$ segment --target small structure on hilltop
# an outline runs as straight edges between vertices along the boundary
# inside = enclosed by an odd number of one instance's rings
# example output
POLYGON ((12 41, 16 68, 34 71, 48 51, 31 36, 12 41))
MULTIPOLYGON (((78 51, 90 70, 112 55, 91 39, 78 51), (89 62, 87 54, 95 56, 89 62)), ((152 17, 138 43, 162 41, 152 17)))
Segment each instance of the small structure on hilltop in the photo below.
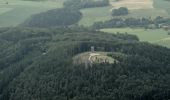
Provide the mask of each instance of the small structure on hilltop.
MULTIPOLYGON (((74 57, 73 58, 73 63, 77 65, 83 65, 86 67, 84 68, 93 67, 94 64, 112 64, 116 62, 117 62, 117 60, 107 55, 108 53, 109 52, 104 52, 100 51, 100 53, 98 47, 96 47, 97 50, 95 51, 95 47, 93 46, 91 46, 89 52, 85 52, 77 55, 74 57)), ((102 46, 100 50, 104 50, 104 49, 102 46)))
POLYGON ((92 53, 96 51, 95 50, 94 46, 91 46, 91 51, 92 53))

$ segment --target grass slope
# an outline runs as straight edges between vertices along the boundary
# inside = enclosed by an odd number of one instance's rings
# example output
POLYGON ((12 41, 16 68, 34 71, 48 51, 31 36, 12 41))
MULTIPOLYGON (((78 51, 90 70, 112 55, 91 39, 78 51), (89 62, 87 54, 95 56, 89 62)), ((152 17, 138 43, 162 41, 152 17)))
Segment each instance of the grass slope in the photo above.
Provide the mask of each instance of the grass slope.
POLYGON ((113 18, 111 16, 111 12, 110 11, 111 7, 107 6, 109 7, 104 7, 90 8, 85 9, 81 10, 82 14, 83 14, 83 18, 80 20, 79 25, 83 25, 88 26, 92 25, 94 22, 100 21, 104 21, 113 18))
POLYGON ((59 1, 47 1, 41 2, 29 1, 13 0, 8 1, 9 4, 4 4, 7 3, 3 0, 0 0, 0 27, 16 26, 17 25, 21 23, 28 18, 33 14, 34 14, 46 11, 52 9, 62 7, 62 2, 63 4, 62 0, 61 1, 57 0, 59 1))
POLYGON ((137 35, 141 41, 146 41, 152 43, 158 44, 163 46, 170 47, 170 35, 167 34, 167 31, 166 31, 162 29, 148 30, 143 29, 139 29, 123 28, 111 28, 109 29, 101 29, 101 31, 112 33, 116 33, 118 32, 123 33, 127 32, 129 34, 137 35))
POLYGON ((154 0, 154 2, 153 6, 158 9, 163 9, 170 14, 170 1, 162 0, 154 0))
MULTIPOLYGON (((126 16, 117 16, 114 18, 119 17, 127 18, 132 17, 138 18, 145 17, 150 17, 154 18, 158 16, 169 17, 170 17, 170 13, 169 15, 166 10, 169 8, 170 2, 165 1, 161 0, 162 1, 158 0, 154 0, 153 3, 153 9, 152 7, 148 8, 147 9, 143 7, 144 8, 136 9, 130 9, 130 13, 126 16)), ((103 21, 108 20, 112 18, 111 14, 111 10, 114 8, 111 6, 109 7, 103 7, 93 8, 89 8, 81 10, 82 14, 83 12, 83 17, 81 21, 80 20, 79 25, 89 26, 93 24, 95 22, 99 21, 103 21)), ((140 3, 138 3, 134 5, 136 6, 134 7, 139 7, 135 5, 139 4, 137 5, 141 6, 140 3)), ((112 5, 112 0, 111 3, 112 5)), ((132 6, 127 6, 130 7, 132 6)), ((121 0, 120 2, 122 2, 121 0)), ((127 3, 127 0, 126 1, 127 3)))

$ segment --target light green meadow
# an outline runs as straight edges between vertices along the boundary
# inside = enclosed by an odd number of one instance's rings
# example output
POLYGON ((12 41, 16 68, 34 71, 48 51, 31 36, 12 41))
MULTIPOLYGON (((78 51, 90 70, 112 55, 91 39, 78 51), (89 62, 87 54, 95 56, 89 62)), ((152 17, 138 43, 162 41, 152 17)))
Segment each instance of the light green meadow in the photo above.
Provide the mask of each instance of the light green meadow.
POLYGON ((127 32, 129 34, 135 35, 139 37, 140 41, 146 41, 151 43, 158 44, 163 46, 170 47, 170 35, 168 35, 168 31, 166 31, 162 29, 156 29, 152 30, 152 29, 147 30, 139 28, 135 29, 137 28, 134 29, 130 28, 111 28, 109 29, 102 29, 100 30, 106 32, 111 33, 115 33, 119 32, 120 33, 125 33, 127 32))
POLYGON ((0 0, 0 27, 3 27, 14 26, 18 25, 23 22, 32 15, 38 13, 46 11, 52 9, 58 8, 63 6, 63 1, 61 0, 41 1, 38 2, 34 1, 30 1, 14 0, 8 0, 8 4, 7 5, 7 0, 0 0))

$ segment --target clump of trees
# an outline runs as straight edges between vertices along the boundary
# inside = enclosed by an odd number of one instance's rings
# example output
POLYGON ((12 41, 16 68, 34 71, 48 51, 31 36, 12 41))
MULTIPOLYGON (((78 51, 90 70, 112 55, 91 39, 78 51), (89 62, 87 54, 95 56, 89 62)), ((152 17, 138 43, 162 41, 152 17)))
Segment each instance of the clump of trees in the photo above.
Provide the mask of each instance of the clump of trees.
POLYGON ((102 22, 103 21, 99 22, 95 22, 93 25, 93 28, 96 29, 108 28, 121 27, 136 27, 151 28, 161 28, 165 27, 164 25, 166 25, 167 28, 169 25, 170 27, 170 20, 169 18, 157 17, 155 19, 147 18, 114 18, 110 20, 102 22))
POLYGON ((128 8, 124 7, 121 7, 117 9, 113 9, 112 12, 112 16, 123 16, 128 14, 129 12, 128 8))
POLYGON ((80 9, 87 8, 98 7, 102 7, 110 5, 109 4, 109 0, 70 0, 65 2, 64 3, 65 8, 66 7, 80 9))
POLYGON ((170 35, 170 32, 168 32, 168 35, 170 35))
POLYGON ((31 27, 65 27, 76 23, 81 19, 82 15, 80 11, 75 9, 74 10, 72 9, 66 8, 62 8, 60 9, 56 9, 50 10, 46 12, 34 15, 29 19, 25 21, 22 25, 24 26, 31 27))
POLYGON ((99 7, 108 6, 109 4, 109 0, 78 0, 69 0, 64 2, 64 6, 63 8, 50 10, 49 11, 38 14, 36 14, 32 16, 23 23, 22 22, 21 26, 32 27, 42 27, 40 28, 49 27, 67 27, 74 24, 75 25, 82 17, 82 12, 81 14, 80 9, 84 8, 99 7))

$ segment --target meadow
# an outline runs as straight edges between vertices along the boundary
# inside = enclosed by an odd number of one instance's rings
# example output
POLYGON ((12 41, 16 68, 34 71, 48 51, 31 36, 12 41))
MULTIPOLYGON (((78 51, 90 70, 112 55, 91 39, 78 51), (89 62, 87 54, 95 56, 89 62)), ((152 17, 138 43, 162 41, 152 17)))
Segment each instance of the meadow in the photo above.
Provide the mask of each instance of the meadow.
POLYGON ((79 25, 89 26, 93 24, 94 22, 101 21, 110 20, 108 19, 120 17, 125 18, 133 17, 138 18, 145 17, 150 18, 148 17, 154 18, 158 16, 169 17, 170 17, 170 13, 167 13, 167 10, 170 6, 170 2, 169 2, 162 0, 147 0, 148 4, 145 3, 147 2, 139 2, 139 0, 121 0, 123 1, 121 1, 117 3, 111 1, 111 6, 106 7, 92 8, 82 9, 81 12, 83 13, 83 17, 81 21, 80 20, 79 25), (118 8, 123 6, 128 7, 129 11, 130 10, 128 15, 124 16, 120 16, 112 17, 111 14, 111 10, 114 8, 118 8), (135 2, 133 3, 131 2, 130 1, 136 1, 136 4, 135 2), (130 2, 130 3, 128 3, 128 1, 130 2), (144 5, 146 6, 143 6, 144 5))
MULTIPOLYGON (((6 0, 0 0, 0 27, 16 26, 23 22, 32 15, 35 14, 42 12, 44 12, 51 9, 59 8, 63 6, 63 0, 55 0, 39 1, 36 2, 34 1, 13 0, 8 0, 8 5, 6 0)), ((153 8, 150 1, 151 0, 146 0, 149 2, 146 6, 147 9, 143 9, 141 8, 143 3, 139 3, 138 2, 139 6, 129 4, 131 6, 128 6, 130 10, 129 14, 126 16, 117 16, 120 17, 128 18, 131 17, 138 17, 136 18, 143 17, 154 17, 159 16, 170 17, 170 6, 169 8, 170 2, 162 0, 153 0, 153 8), (167 13, 169 10, 169 14, 167 13), (140 5, 140 9, 139 7, 140 5)), ((103 21, 104 21, 108 20, 112 18, 111 13, 111 11, 114 7, 113 3, 111 0, 111 6, 105 7, 89 8, 80 10, 82 11, 83 17, 78 24, 81 25, 87 26, 91 26, 94 22, 103 21)), ((128 3, 121 3, 123 2, 127 2, 127 0, 125 0, 118 3, 116 7, 122 6, 126 6, 127 4, 128 3)))
POLYGON ((162 0, 154 0, 153 6, 158 9, 163 9, 167 12, 168 12, 169 15, 170 13, 170 1, 162 0))
POLYGON ((83 15, 83 18, 80 20, 79 25, 89 26, 93 24, 94 22, 103 21, 107 20, 112 18, 110 10, 112 8, 109 6, 107 7, 102 7, 92 8, 82 9, 81 11, 83 15))
POLYGON ((135 35, 139 37, 140 41, 144 41, 156 44, 163 46, 170 47, 170 35, 168 35, 168 31, 166 31, 162 29, 156 29, 152 30, 152 29, 147 30, 140 28, 135 29, 131 28, 113 28, 109 29, 103 29, 99 30, 102 31, 110 33, 117 33, 117 32, 121 33, 125 33, 127 32, 129 34, 135 35))
MULTIPOLYGON (((119 17, 126 18, 133 17, 138 18, 145 17, 149 17, 153 18, 162 15, 160 16, 166 17, 170 17, 170 10, 167 9, 170 9, 170 2, 161 0, 153 0, 153 8, 151 5, 147 5, 146 9, 142 9, 142 4, 144 3, 138 3, 141 4, 140 9, 135 3, 134 7, 130 2, 130 5, 128 6, 126 5, 127 3, 122 3, 117 5, 117 7, 121 6, 125 6, 129 7, 130 9, 130 11, 128 15, 126 16, 116 16, 119 17), (125 4, 123 5, 121 4, 125 4), (169 14, 168 12, 169 10, 169 14)), ((145 41, 156 44, 168 47, 170 47, 170 36, 167 34, 168 32, 162 29, 158 29, 150 30, 141 29, 121 28, 116 28, 112 29, 102 29, 101 31, 112 33, 119 32, 123 33, 126 32, 130 34, 137 35, 141 41, 145 41)), ((111 9, 114 9, 111 7, 116 5, 113 5, 109 7, 94 8, 90 8, 81 10, 83 14, 83 18, 82 19, 79 23, 81 25, 89 26, 93 24, 94 22, 101 21, 109 20, 109 19, 113 18, 111 15, 111 9)), ((126 2, 128 1, 126 0, 125 1, 126 2)), ((121 2, 125 2, 123 1, 121 1, 121 2)), ((113 4, 112 2, 111 4, 113 4)), ((149 0, 148 1, 149 3, 149 0)))
POLYGON ((16 0, 12 0, 8 1, 8 3, 7 5, 7 1, 3 0, 0 0, 0 27, 16 26, 17 25, 21 23, 31 16, 31 15, 42 12, 52 9, 58 8, 63 6, 63 2, 62 0, 48 1, 38 1, 40 2, 32 1, 28 1, 16 0))

